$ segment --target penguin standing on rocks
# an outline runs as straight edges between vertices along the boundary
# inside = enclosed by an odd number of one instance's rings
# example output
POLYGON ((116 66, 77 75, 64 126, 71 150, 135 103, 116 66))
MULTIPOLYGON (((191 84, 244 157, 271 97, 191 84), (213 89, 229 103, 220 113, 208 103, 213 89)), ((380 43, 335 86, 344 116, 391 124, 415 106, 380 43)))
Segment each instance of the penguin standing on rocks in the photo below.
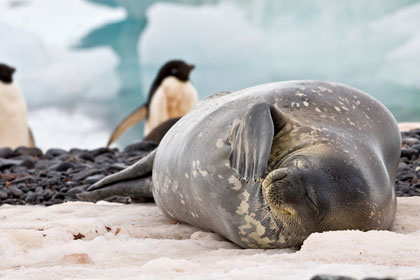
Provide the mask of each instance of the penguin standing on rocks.
POLYGON ((17 84, 13 80, 14 68, 4 64, 0 64, 0 147, 7 147, 14 148, 22 146, 34 147, 34 142, 32 134, 27 123, 27 107, 23 96, 17 84))
POLYGON ((107 144, 109 146, 129 128, 133 126, 146 117, 146 122, 144 132, 146 137, 151 131, 162 123, 170 119, 179 118, 186 114, 198 101, 198 95, 196 89, 189 80, 190 72, 194 69, 193 65, 188 64, 181 60, 171 60, 162 66, 150 89, 147 102, 142 105, 125 118, 116 128, 113 132, 107 144))

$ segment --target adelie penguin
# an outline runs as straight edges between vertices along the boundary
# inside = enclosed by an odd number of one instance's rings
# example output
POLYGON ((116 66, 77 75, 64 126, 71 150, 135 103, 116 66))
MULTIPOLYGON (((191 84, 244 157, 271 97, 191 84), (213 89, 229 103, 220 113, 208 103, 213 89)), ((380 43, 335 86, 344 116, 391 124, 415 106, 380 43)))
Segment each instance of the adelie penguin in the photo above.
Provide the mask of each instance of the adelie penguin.
MULTIPOLYGON (((129 128, 146 118, 144 133, 145 137, 154 129, 164 122, 173 119, 179 118, 186 114, 198 101, 198 95, 196 89, 189 80, 190 73, 195 67, 181 60, 171 60, 162 66, 150 89, 147 102, 142 105, 125 118, 116 128, 113 132, 107 144, 109 146, 125 132, 129 128)), ((163 128, 170 129, 165 126, 160 126, 159 129, 163 128)))
POLYGON ((13 75, 16 69, 4 64, 0 64, 0 147, 6 147, 15 148, 21 146, 25 146, 34 147, 34 142, 33 137, 27 123, 27 107, 23 96, 17 84, 13 80, 13 75))

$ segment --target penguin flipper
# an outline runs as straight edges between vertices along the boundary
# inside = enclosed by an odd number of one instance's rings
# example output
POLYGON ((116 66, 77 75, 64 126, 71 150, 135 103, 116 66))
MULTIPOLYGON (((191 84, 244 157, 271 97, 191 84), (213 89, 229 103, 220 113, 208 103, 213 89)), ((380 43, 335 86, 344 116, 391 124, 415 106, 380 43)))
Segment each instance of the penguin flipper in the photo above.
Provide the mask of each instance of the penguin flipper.
POLYGON ((33 134, 31 129, 29 128, 31 127, 28 127, 29 143, 29 145, 27 146, 31 147, 35 147, 35 142, 33 134))
POLYGON ((135 125, 139 122, 146 117, 147 112, 147 108, 146 104, 144 104, 138 108, 131 113, 120 123, 118 125, 114 130, 111 136, 108 141, 107 145, 108 147, 120 137, 126 130, 135 125))

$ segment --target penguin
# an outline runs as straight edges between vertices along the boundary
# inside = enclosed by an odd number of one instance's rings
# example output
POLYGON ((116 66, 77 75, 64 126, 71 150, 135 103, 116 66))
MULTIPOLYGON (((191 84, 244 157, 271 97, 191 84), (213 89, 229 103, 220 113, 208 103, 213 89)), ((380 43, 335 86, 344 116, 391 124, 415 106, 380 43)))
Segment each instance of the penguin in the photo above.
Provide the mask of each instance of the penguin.
POLYGON ((35 147, 33 136, 27 124, 27 109, 25 100, 17 84, 13 80, 13 75, 16 69, 5 64, 0 64, 0 147, 5 147, 16 148, 20 146, 35 147))
POLYGON ((159 144, 167 132, 180 118, 181 117, 176 117, 178 118, 173 118, 166 120, 168 121, 163 122, 155 128, 143 138, 143 141, 156 142, 154 143, 159 144))
POLYGON ((182 117, 198 102, 198 97, 197 90, 189 80, 190 73, 194 69, 194 65, 191 65, 181 60, 171 60, 164 64, 160 69, 157 76, 153 82, 149 92, 147 101, 126 117, 114 130, 108 142, 107 146, 109 146, 129 128, 136 124, 144 118, 146 119, 144 131, 146 137, 151 131, 162 123, 170 119, 182 117))

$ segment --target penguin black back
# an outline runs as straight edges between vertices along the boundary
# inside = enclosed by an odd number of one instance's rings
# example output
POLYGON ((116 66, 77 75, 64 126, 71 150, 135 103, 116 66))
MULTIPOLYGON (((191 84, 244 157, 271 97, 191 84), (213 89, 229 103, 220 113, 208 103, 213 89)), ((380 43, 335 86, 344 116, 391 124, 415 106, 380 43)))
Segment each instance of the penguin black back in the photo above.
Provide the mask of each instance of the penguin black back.
POLYGON ((189 78, 190 72, 194 69, 194 65, 188 64, 182 60, 173 60, 169 61, 161 67, 157 76, 152 84, 148 94, 147 107, 150 103, 154 94, 161 84, 164 79, 170 76, 175 77, 181 81, 186 82, 190 79, 189 78))
POLYGON ((14 73, 16 69, 5 64, 0 64, 0 81, 4 82, 5 83, 12 83, 13 81, 13 73, 14 73))

